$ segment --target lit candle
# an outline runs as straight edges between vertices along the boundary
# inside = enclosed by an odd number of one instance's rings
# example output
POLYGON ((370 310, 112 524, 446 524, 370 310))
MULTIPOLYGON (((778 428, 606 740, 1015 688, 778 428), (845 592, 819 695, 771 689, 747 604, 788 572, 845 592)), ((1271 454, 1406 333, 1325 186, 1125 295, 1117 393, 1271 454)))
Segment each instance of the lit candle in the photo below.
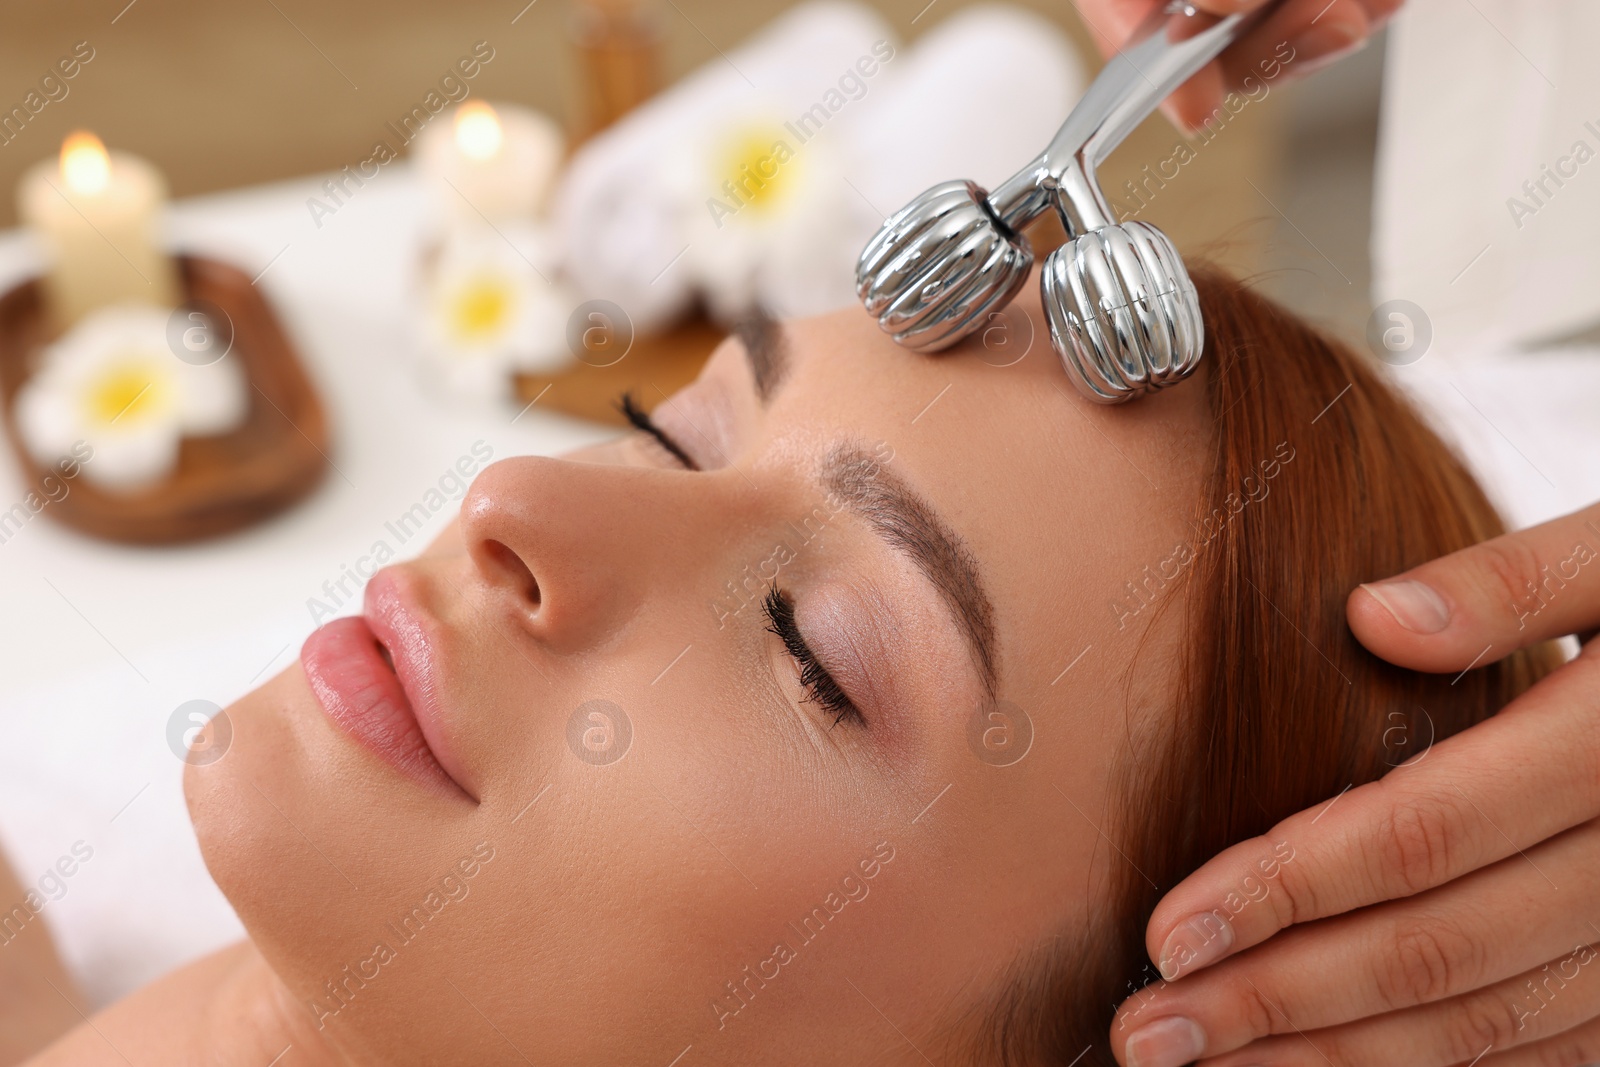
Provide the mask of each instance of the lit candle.
POLYGON ((418 140, 417 159, 422 174, 432 183, 450 223, 477 226, 530 221, 540 213, 564 152, 564 138, 557 123, 540 113, 510 104, 494 106, 475 100, 464 103, 455 111, 452 122, 431 124, 418 140))
POLYGON ((171 307, 179 300, 175 267, 161 246, 159 228, 167 191, 161 175, 149 162, 123 152, 109 153, 93 133, 76 132, 64 140, 59 161, 45 160, 25 172, 18 191, 19 216, 41 237, 53 259, 45 278, 45 294, 57 324, 66 328, 100 306, 131 301, 171 307))

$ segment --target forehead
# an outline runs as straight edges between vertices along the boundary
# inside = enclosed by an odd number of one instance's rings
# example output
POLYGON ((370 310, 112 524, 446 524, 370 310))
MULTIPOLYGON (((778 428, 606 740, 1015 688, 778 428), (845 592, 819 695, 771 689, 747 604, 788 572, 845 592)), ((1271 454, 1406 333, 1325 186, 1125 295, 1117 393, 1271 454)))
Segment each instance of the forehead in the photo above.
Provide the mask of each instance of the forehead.
MULTIPOLYGON (((1200 376, 1148 399, 1112 408, 1087 403, 1073 390, 1049 342, 1035 286, 1029 285, 1012 305, 957 347, 930 356, 896 346, 859 307, 782 326, 783 366, 761 418, 764 440, 796 464, 814 463, 842 438, 889 446, 895 471, 926 498, 973 552, 995 611, 1001 650, 1003 691, 1050 681, 1078 648, 1121 637, 1112 603, 1147 567, 1157 565, 1186 537, 1211 439, 1200 376)), ((737 340, 718 353, 719 361, 745 362, 737 340)))

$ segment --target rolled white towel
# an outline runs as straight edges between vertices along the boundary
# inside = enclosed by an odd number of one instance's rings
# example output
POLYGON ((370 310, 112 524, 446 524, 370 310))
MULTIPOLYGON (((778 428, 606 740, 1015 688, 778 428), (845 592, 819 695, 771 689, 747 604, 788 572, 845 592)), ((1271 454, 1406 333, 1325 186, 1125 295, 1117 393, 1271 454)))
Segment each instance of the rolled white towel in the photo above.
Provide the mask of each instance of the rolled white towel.
MULTIPOLYGON (((828 99, 829 117, 815 109, 807 114, 814 122, 790 121, 785 130, 797 143, 795 162, 785 166, 803 172, 794 182, 795 210, 764 219, 759 212, 749 213, 751 226, 724 225, 720 242, 698 238, 690 247, 713 309, 731 316, 755 301, 782 315, 807 315, 846 305, 854 301, 854 266, 862 248, 886 216, 937 182, 967 177, 991 188, 1023 166, 1046 145, 1088 82, 1084 66, 1066 37, 1043 17, 1009 5, 994 4, 960 11, 897 53, 891 46, 876 52, 877 74, 839 82, 854 94, 828 99)), ((746 223, 748 213, 741 212, 731 223, 746 223)))
POLYGON ((672 176, 681 189, 682 223, 687 245, 684 262, 713 315, 727 322, 760 305, 780 316, 799 316, 824 311, 853 298, 853 263, 862 245, 881 220, 844 181, 846 159, 837 141, 822 134, 802 141, 803 131, 796 121, 805 109, 781 112, 753 107, 731 115, 679 156, 672 176))
POLYGON ((707 64, 584 145, 574 157, 558 189, 554 204, 569 275, 584 295, 611 299, 624 308, 642 333, 658 329, 684 310, 697 288, 691 245, 695 227, 687 221, 695 213, 707 213, 705 200, 721 193, 720 182, 704 182, 718 161, 706 159, 753 115, 784 120, 811 107, 843 70, 871 52, 875 41, 894 41, 888 26, 867 7, 838 0, 820 0, 793 8, 739 47, 707 64))
POLYGON ((1084 62, 1056 24, 1030 11, 1003 3, 963 8, 925 33, 896 61, 890 79, 839 132, 851 141, 848 178, 881 212, 893 212, 935 183, 964 177, 990 189, 1020 169, 1047 144, 1085 88, 1088 78, 1084 62))
POLYGON ((715 316, 731 320, 758 303, 781 315, 812 315, 854 299, 854 262, 884 216, 936 182, 964 176, 992 187, 1042 149, 1086 84, 1085 68, 1065 36, 1045 19, 1020 9, 998 4, 962 11, 929 32, 908 50, 898 48, 887 28, 869 11, 851 4, 821 1, 794 9, 726 58, 714 61, 583 148, 569 169, 557 200, 569 274, 588 295, 610 298, 624 307, 642 333, 664 326, 700 292, 715 316))

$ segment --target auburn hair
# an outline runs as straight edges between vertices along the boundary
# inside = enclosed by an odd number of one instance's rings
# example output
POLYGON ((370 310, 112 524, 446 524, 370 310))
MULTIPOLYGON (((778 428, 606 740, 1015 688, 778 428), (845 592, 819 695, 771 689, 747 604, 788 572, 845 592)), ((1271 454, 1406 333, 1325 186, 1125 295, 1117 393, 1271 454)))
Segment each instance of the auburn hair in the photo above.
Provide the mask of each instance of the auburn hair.
POLYGON ((1113 811, 1119 811, 1109 897, 1097 903, 1087 929, 1066 932, 1019 959, 981 1027, 980 1063, 1116 1066, 1107 1041, 1116 1005, 1159 976, 1146 954, 1144 930, 1159 898, 1213 855, 1357 784, 1373 781, 1430 744, 1491 716, 1555 664, 1553 649, 1530 650, 1466 673, 1458 680, 1396 668, 1366 651, 1346 627, 1345 600, 1359 583, 1380 579, 1504 532, 1501 521, 1473 476, 1413 408, 1383 381, 1375 364, 1239 282, 1209 268, 1193 272, 1206 329, 1205 382, 1214 430, 1214 457, 1202 479, 1183 576, 1160 604, 1183 612, 1182 659, 1171 727, 1137 739, 1113 775, 1113 811))

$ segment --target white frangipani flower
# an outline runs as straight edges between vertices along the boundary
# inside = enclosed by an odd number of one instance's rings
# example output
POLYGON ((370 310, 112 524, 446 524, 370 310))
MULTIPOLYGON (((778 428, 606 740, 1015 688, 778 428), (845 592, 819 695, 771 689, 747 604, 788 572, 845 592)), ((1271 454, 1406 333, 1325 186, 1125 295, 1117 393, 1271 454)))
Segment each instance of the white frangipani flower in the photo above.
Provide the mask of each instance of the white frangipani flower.
POLYGON ((42 465, 52 465, 82 440, 93 446, 95 461, 83 467, 84 477, 102 489, 131 493, 160 481, 176 468, 181 437, 222 434, 242 423, 249 409, 248 382, 238 361, 226 358, 201 366, 179 359, 168 346, 169 311, 149 305, 126 304, 96 310, 42 352, 39 368, 17 394, 14 411, 19 433, 31 456, 42 465))
POLYGON ((738 111, 687 141, 671 175, 683 189, 683 225, 687 249, 683 260, 714 315, 728 322, 760 306, 780 315, 817 313, 853 300, 853 265, 862 243, 878 220, 848 185, 837 148, 826 139, 806 139, 775 109, 751 108, 738 111))
POLYGON ((700 298, 719 319, 733 320, 759 304, 780 315, 809 315, 852 302, 856 258, 887 215, 936 182, 966 177, 991 187, 1013 173, 1047 143, 1087 81, 1083 65, 1059 28, 1040 15, 1006 4, 982 4, 952 14, 904 49, 873 9, 850 0, 814 0, 796 5, 728 54, 721 55, 582 145, 573 156, 555 200, 569 275, 584 294, 611 299, 626 309, 641 335, 665 328, 700 298))
POLYGON ((864 206, 835 210, 840 195, 857 199, 846 183, 831 190, 827 175, 843 139, 834 130, 864 105, 863 69, 882 70, 874 49, 892 56, 894 32, 878 13, 861 3, 814 0, 789 9, 743 44, 664 91, 579 147, 565 173, 554 205, 569 275, 582 294, 620 304, 641 336, 665 328, 704 297, 722 319, 742 315, 758 296, 801 314, 816 307, 796 297, 819 279, 827 291, 823 308, 848 288, 856 252, 881 219, 864 206), (755 199, 740 207, 728 198, 722 182, 744 179, 740 164, 759 166, 775 139, 786 141, 792 154, 781 164, 767 196, 749 184, 755 199), (780 264, 774 249, 793 238, 831 245, 859 212, 849 254, 832 265, 802 254, 780 264), (716 198, 739 210, 730 216, 707 205, 716 198))
POLYGON ((457 231, 448 237, 424 280, 422 340, 427 371, 452 395, 471 398, 497 398, 510 395, 514 372, 551 372, 572 361, 566 338, 567 320, 575 303, 563 287, 553 282, 553 270, 536 267, 538 241, 526 238, 515 245, 499 232, 457 231))

